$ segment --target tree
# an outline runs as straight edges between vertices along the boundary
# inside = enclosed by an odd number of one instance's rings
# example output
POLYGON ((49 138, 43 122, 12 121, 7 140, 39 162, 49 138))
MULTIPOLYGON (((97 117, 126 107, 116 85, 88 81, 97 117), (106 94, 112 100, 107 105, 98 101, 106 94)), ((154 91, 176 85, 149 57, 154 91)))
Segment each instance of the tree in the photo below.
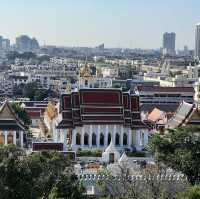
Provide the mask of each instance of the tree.
POLYGON ((11 105, 13 109, 19 118, 23 121, 25 125, 30 125, 31 122, 29 117, 27 113, 23 107, 22 108, 20 103, 12 103, 11 105))
POLYGON ((140 173, 137 174, 141 177, 138 179, 132 179, 132 175, 130 169, 129 163, 124 162, 124 164, 119 165, 119 172, 116 179, 111 173, 107 172, 107 171, 100 176, 107 176, 103 180, 99 180, 98 183, 99 192, 101 193, 101 198, 129 199, 174 199, 174 197, 177 193, 182 191, 186 189, 188 185, 187 181, 183 180, 164 179, 163 177, 166 173, 166 169, 161 167, 153 168, 146 168, 144 169, 140 168, 140 173))
POLYGON ((178 194, 177 193, 176 199, 199 199, 200 197, 200 186, 194 185, 196 186, 189 187, 189 189, 188 189, 184 192, 182 194, 182 192, 178 194))
POLYGON ((35 82, 30 82, 32 83, 28 83, 24 86, 23 91, 23 96, 29 98, 31 99, 29 100, 34 100, 36 89, 37 91, 37 83, 35 82))
POLYGON ((187 125, 189 126, 180 127, 176 129, 168 131, 170 132, 163 136, 156 134, 151 137, 149 143, 149 148, 154 154, 157 161, 163 163, 167 166, 186 175, 188 179, 191 184, 200 183, 200 166, 199 168, 200 162, 200 126, 193 126, 187 125))
POLYGON ((73 168, 71 163, 65 155, 57 152, 51 152, 45 151, 31 154, 27 156, 24 151, 20 149, 13 146, 9 146, 0 148, 0 193, 1 193, 0 197, 4 199, 34 199, 41 198, 45 199, 52 198, 71 198, 80 199, 84 198, 84 189, 80 185, 76 177, 73 172, 73 168))
POLYGON ((34 100, 39 101, 43 100, 48 97, 48 92, 49 91, 45 90, 40 89, 42 90, 37 90, 35 91, 35 95, 34 100))

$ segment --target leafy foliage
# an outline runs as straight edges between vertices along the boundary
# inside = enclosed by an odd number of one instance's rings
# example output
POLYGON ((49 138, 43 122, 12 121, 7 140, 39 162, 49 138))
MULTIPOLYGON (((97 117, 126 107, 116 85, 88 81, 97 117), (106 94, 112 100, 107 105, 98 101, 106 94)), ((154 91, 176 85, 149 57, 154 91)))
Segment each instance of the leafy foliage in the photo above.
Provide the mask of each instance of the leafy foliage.
POLYGON ((41 198, 45 199, 50 198, 70 198, 79 199, 85 198, 84 193, 83 195, 84 189, 80 185, 76 177, 73 173, 72 165, 68 159, 61 153, 44 151, 32 154, 28 156, 25 155, 24 151, 13 146, 9 146, 7 147, 0 148, 0 188, 1 198, 6 199, 32 199, 41 198))
POLYGON ((89 157, 101 157, 102 155, 102 151, 100 150, 92 150, 94 151, 85 150, 81 151, 83 150, 78 150, 77 152, 77 156, 80 157, 84 157, 82 156, 89 157))
POLYGON ((13 109, 18 116, 24 123, 25 125, 29 125, 31 122, 29 117, 27 113, 23 107, 22 108, 20 103, 12 103, 11 105, 13 109))
POLYGON ((49 94, 48 90, 40 89, 39 90, 36 82, 32 82, 30 83, 26 83, 28 84, 24 85, 23 92, 23 96, 29 98, 31 99, 29 100, 36 100, 40 101, 46 99, 44 98, 48 97, 48 92, 49 94))
POLYGON ((171 130, 168 135, 162 136, 161 136, 157 134, 152 136, 149 143, 149 147, 151 151, 155 154, 155 158, 160 162, 164 163, 167 166, 172 168, 177 171, 181 172, 187 176, 190 183, 194 184, 200 182, 200 166, 199 168, 200 162, 200 127, 196 126, 183 126, 185 127, 180 127, 174 130, 171 130))
POLYGON ((200 197, 200 186, 195 185, 195 186, 190 187, 188 190, 182 193, 177 194, 177 195, 176 199, 199 199, 200 197))

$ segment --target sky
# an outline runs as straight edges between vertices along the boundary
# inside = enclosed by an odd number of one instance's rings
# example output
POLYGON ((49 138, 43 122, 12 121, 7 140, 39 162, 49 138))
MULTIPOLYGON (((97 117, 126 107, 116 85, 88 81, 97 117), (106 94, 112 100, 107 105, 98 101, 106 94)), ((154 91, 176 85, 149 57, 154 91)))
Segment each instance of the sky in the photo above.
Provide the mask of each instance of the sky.
POLYGON ((16 37, 22 34, 26 34, 37 38, 41 45, 46 44, 64 46, 86 46, 93 47, 103 43, 108 47, 145 48, 143 49, 158 48, 162 47, 162 36, 164 32, 176 32, 176 48, 181 50, 185 44, 194 49, 194 38, 195 24, 200 22, 200 0, 0 0, 0 35, 11 39, 11 42, 14 42, 16 37))

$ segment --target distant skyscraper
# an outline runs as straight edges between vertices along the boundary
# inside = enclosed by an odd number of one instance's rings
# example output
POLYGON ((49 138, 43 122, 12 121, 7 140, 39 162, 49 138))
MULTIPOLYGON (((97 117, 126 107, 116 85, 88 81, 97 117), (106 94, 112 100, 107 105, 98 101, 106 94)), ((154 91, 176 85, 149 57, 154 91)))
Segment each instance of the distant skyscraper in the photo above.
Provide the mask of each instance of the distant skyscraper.
POLYGON ((37 40, 34 38, 31 39, 29 36, 25 35, 22 35, 16 38, 16 46, 18 50, 25 51, 31 51, 39 48, 39 44, 37 40))
POLYGON ((7 50, 11 49, 10 48, 10 40, 8 39, 3 39, 2 42, 2 49, 7 50))
POLYGON ((2 44, 3 38, 4 37, 0 36, 0 49, 2 49, 2 44))
POLYGON ((197 25, 196 23, 195 37, 195 56, 196 58, 200 58, 200 23, 198 23, 197 25))
POLYGON ((176 54, 175 47, 176 35, 173 31, 172 33, 164 33, 163 38, 163 54, 167 55, 171 55, 172 56, 176 54))

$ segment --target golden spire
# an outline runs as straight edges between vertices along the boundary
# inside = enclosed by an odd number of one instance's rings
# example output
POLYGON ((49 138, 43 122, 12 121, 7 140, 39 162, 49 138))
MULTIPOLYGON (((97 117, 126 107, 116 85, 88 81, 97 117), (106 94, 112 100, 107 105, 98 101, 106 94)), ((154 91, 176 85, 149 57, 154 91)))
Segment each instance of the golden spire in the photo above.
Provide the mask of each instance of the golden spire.
POLYGON ((89 79, 92 78, 92 74, 89 64, 87 62, 87 57, 86 55, 85 65, 81 68, 80 73, 80 77, 85 79, 89 79))

